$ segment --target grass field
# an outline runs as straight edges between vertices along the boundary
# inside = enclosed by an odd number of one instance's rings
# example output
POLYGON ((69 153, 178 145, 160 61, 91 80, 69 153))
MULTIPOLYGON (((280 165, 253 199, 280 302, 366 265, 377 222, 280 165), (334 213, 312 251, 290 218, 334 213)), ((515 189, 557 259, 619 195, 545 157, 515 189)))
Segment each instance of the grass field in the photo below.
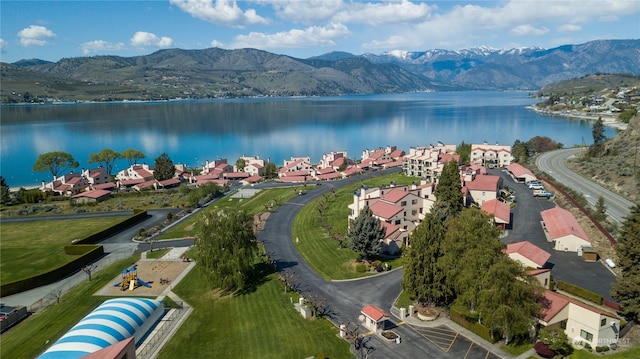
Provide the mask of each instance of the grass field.
POLYGON ((64 251, 64 246, 70 244, 72 240, 82 238, 114 225, 127 217, 122 217, 109 217, 88 219, 40 221, 17 223, 3 223, 0 229, 0 282, 5 283, 42 273, 66 263, 77 256, 66 255, 64 251))
MULTIPOLYGON (((238 198, 232 198, 229 196, 221 198, 212 205, 203 210, 204 213, 214 210, 234 207, 241 208, 252 214, 266 211, 264 205, 268 203, 274 203, 275 198, 280 205, 297 195, 296 187, 290 188, 281 188, 263 189, 253 197, 244 199, 238 198)), ((196 215, 183 221, 165 232, 157 238, 158 240, 191 237, 196 236, 196 223, 202 215, 196 215)))
POLYGON ((590 353, 583 350, 577 351, 569 356, 570 359, 592 359, 605 357, 609 359, 635 359, 640 358, 640 346, 636 346, 628 350, 620 351, 620 349, 615 351, 609 350, 611 351, 606 352, 604 356, 600 353, 590 353))
POLYGON ((220 297, 204 286, 198 268, 190 272, 173 291, 193 307, 194 311, 172 339, 163 349, 159 359, 188 358, 242 358, 246 359, 285 358, 299 359, 323 353, 326 357, 334 359, 350 358, 349 344, 338 337, 338 329, 327 320, 317 319, 305 319, 295 310, 291 301, 297 302, 298 295, 294 293, 283 294, 283 284, 276 279, 275 274, 269 274, 262 283, 252 292, 242 295, 220 297))
POLYGON ((91 282, 85 282, 62 297, 59 303, 50 306, 44 310, 33 315, 17 326, 2 335, 0 339, 0 358, 35 358, 80 320, 104 301, 110 298, 93 296, 95 292, 116 277, 122 270, 138 260, 140 256, 134 256, 115 263, 104 269, 94 274, 91 282))
MULTIPOLYGON (((391 181, 395 181, 397 185, 410 184, 418 179, 412 177, 408 177, 401 174, 391 174, 370 179, 360 182, 355 182, 336 191, 335 195, 330 193, 313 201, 301 210, 294 221, 292 232, 297 249, 310 266, 326 279, 349 279, 370 275, 366 273, 356 273, 351 264, 357 259, 356 253, 347 248, 339 248, 338 242, 328 237, 325 230, 321 228, 319 213, 316 206, 319 201, 326 200, 328 204, 325 214, 325 221, 333 225, 333 231, 346 235, 347 231, 349 210, 347 206, 353 202, 353 192, 364 184, 371 188, 389 185, 391 181)), ((401 265, 399 260, 389 262, 393 268, 401 265)))

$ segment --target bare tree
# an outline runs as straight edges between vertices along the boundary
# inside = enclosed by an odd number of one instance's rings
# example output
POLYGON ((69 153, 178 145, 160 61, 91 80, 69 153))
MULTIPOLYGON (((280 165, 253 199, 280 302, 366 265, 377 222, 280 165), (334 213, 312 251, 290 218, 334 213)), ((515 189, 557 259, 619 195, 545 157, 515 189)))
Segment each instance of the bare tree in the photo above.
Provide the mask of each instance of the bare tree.
POLYGON ((57 289, 53 289, 50 293, 50 297, 51 295, 56 301, 56 303, 60 303, 60 300, 62 296, 63 292, 61 288, 55 288, 57 289))
POLYGON ((345 243, 347 238, 346 235, 333 231, 329 230, 328 232, 329 237, 338 242, 339 246, 340 249, 344 248, 345 243))
POLYGON ((355 354, 357 358, 364 358, 366 354, 366 349, 364 343, 364 336, 360 334, 360 326, 356 324, 353 326, 351 322, 345 323, 345 332, 347 341, 351 344, 351 351, 355 354))
POLYGON ((286 270, 280 274, 280 279, 283 283, 284 285, 284 293, 286 294, 288 289, 295 291, 299 283, 299 278, 296 274, 295 272, 286 270))
POLYGON ((311 295, 309 295, 306 299, 312 309, 312 314, 314 317, 317 316, 323 316, 327 308, 328 301, 325 299, 315 294, 311 295))
POLYGON ((152 252, 153 250, 153 246, 156 240, 152 238, 146 238, 144 239, 145 243, 149 244, 149 251, 152 252))
POLYGON ((88 276, 89 281, 91 281, 92 277, 92 273, 97 269, 97 265, 93 264, 95 265, 87 265, 83 267, 83 270, 88 276))

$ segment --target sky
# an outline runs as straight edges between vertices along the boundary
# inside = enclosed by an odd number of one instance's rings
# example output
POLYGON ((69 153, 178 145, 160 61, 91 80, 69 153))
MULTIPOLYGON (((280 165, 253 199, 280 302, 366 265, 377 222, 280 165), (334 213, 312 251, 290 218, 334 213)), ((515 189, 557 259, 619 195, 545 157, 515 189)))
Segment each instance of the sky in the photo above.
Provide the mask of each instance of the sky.
POLYGON ((548 49, 567 44, 579 44, 600 39, 640 39, 640 0, 504 0, 500 1, 360 0, 162 0, 140 1, 91 0, 59 1, 0 0, 0 61, 7 62, 36 58, 51 61, 67 57, 106 55, 131 56, 146 55, 165 48, 200 49, 215 47, 226 49, 254 48, 299 58, 306 58, 334 51, 345 51, 358 55, 366 53, 380 54, 391 50, 422 51, 433 49, 458 50, 483 46, 501 49, 536 47, 548 49))

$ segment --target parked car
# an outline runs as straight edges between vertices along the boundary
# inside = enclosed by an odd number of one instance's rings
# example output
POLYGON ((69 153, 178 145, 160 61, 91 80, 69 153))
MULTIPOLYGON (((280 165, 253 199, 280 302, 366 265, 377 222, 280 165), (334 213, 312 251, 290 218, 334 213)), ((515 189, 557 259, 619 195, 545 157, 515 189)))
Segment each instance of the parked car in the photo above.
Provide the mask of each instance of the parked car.
POLYGON ((533 190, 544 190, 544 186, 541 184, 531 184, 533 185, 529 185, 529 188, 533 190))
POLYGON ((547 192, 547 191, 543 189, 533 190, 533 196, 536 197, 544 197, 549 198, 553 196, 554 195, 550 192, 547 192))

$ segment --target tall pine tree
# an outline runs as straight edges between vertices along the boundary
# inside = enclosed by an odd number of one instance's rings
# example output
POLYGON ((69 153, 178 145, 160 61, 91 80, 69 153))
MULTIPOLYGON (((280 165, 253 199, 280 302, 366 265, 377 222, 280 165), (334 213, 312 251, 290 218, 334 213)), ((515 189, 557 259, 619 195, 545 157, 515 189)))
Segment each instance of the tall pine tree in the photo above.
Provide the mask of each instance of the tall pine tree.
POLYGON ((640 203, 632 207, 629 215, 625 217, 618 242, 615 248, 618 258, 618 266, 621 272, 613 284, 612 296, 619 301, 622 313, 637 322, 640 315, 640 212, 640 203))
POLYGON ((436 186, 434 194, 438 201, 442 202, 449 210, 449 216, 457 216, 462 210, 463 206, 463 199, 461 189, 461 178, 458 163, 454 161, 450 161, 444 165, 442 172, 436 186))

